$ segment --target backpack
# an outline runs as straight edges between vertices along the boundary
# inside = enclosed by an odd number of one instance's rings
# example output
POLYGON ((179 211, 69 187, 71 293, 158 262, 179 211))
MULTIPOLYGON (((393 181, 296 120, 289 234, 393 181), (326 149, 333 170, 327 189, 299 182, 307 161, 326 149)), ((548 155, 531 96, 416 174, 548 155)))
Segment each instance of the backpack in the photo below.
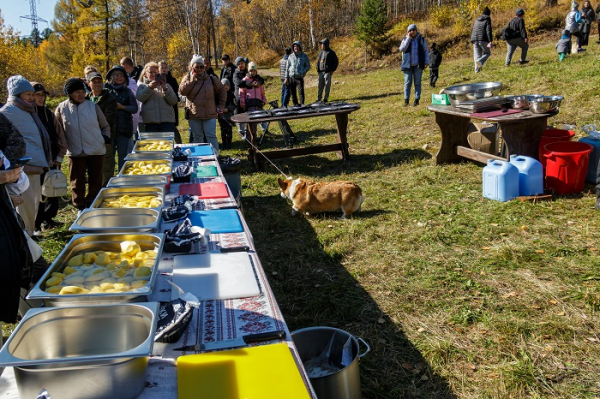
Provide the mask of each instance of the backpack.
POLYGON ((49 197, 59 197, 67 195, 67 181, 66 177, 61 170, 57 169, 51 169, 46 173, 42 187, 42 195, 49 197))

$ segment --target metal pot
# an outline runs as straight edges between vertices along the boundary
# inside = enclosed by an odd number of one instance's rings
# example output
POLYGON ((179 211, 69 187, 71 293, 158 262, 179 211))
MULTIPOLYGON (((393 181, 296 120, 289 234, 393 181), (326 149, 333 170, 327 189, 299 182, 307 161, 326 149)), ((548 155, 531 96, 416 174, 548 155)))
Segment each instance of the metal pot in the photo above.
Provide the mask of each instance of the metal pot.
POLYGON ((563 99, 563 96, 544 96, 542 97, 537 97, 529 100, 529 108, 531 112, 538 114, 543 113, 547 113, 557 111, 563 99))
POLYGON ((341 356, 340 352, 344 343, 350 340, 350 349, 351 359, 348 365, 339 370, 330 372, 330 374, 316 377, 309 377, 312 386, 318 398, 323 399, 362 399, 360 378, 359 359, 370 351, 368 344, 361 338, 356 338, 347 332, 339 329, 328 327, 311 327, 291 332, 292 339, 298 351, 300 358, 305 366, 312 359, 319 357, 327 346, 331 344, 331 356, 341 356), (359 341, 367 348, 363 353, 359 353, 359 341))

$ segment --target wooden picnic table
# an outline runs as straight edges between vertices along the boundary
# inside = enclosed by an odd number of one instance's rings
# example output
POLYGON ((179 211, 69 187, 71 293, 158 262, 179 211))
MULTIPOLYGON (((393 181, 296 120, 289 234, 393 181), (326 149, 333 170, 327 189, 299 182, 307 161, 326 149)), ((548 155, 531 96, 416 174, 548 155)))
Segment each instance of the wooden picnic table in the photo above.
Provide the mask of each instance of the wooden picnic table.
POLYGON ((452 106, 436 105, 431 105, 427 108, 435 114, 436 122, 440 128, 442 138, 440 147, 435 157, 436 164, 451 163, 458 162, 465 158, 484 163, 489 159, 507 160, 510 154, 522 155, 538 159, 539 145, 544 131, 547 127, 547 118, 557 115, 558 111, 542 114, 537 114, 527 110, 521 112, 498 116, 486 117, 459 109, 452 106), (482 120, 498 124, 499 131, 507 149, 507 158, 481 152, 470 147, 467 138, 468 134, 467 130, 471 119, 482 120))
MULTIPOLYGON (((335 110, 331 111, 306 113, 307 114, 296 114, 281 116, 271 116, 263 118, 254 119, 250 119, 247 113, 238 114, 233 116, 231 120, 237 123, 247 123, 251 134, 249 139, 255 147, 258 147, 257 130, 257 124, 265 122, 276 122, 278 121, 317 117, 335 116, 337 128, 337 142, 334 144, 327 144, 304 147, 266 151, 261 151, 265 158, 272 159, 285 158, 311 154, 330 152, 337 152, 339 157, 344 161, 348 161, 350 157, 348 149, 347 136, 348 115, 353 112, 361 108, 358 105, 356 108, 335 110)), ((257 169, 260 158, 253 146, 249 150, 249 155, 251 160, 257 169)))

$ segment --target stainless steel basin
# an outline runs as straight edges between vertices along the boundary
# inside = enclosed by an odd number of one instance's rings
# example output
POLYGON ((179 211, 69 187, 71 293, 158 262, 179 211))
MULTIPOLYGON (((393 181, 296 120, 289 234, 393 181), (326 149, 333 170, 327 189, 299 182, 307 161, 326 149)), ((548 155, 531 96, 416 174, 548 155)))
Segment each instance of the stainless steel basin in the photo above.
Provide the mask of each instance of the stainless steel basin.
POLYGON ((0 366, 13 366, 20 398, 35 398, 44 387, 53 398, 72 399, 128 398, 135 398, 144 390, 148 357, 152 351, 155 331, 158 302, 150 303, 120 304, 79 307, 41 308, 29 310, 0 352, 0 366))
POLYGON ((172 160, 146 160, 142 161, 126 161, 123 166, 118 176, 166 176, 170 178, 172 169, 172 160), (147 173, 139 175, 132 175, 128 174, 135 165, 135 164, 139 162, 144 162, 147 164, 159 164, 168 166, 168 172, 162 173, 147 173))
POLYGON ((154 232, 158 230, 160 222, 160 212, 155 209, 145 208, 118 208, 114 209, 85 209, 71 226, 69 230, 90 233, 110 233, 147 232, 154 232))
POLYGON ((149 186, 162 187, 166 188, 169 183, 169 179, 167 176, 159 175, 137 175, 135 176, 120 176, 111 178, 108 183, 106 187, 128 187, 149 186))
POLYGON ((140 132, 139 135, 140 139, 174 139, 175 135, 174 136, 174 132, 140 132))
POLYGON ((444 89, 443 92, 448 95, 450 101, 453 106, 456 106, 462 103, 474 100, 493 97, 498 95, 499 92, 502 87, 502 83, 498 82, 486 82, 484 83, 478 83, 452 86, 444 89))
POLYGON ((137 153, 130 153, 124 157, 126 161, 136 161, 145 160, 143 161, 152 160, 172 160, 172 153, 160 152, 139 152, 137 153))
POLYGON ((102 209, 121 209, 119 208, 108 208, 101 206, 105 200, 117 199, 126 195, 135 196, 155 196, 159 198, 162 203, 158 206, 150 208, 160 211, 162 209, 164 202, 164 189, 160 187, 128 187, 124 188, 120 187, 120 188, 102 188, 92 203, 91 208, 102 209))
POLYGON ((162 138, 154 138, 150 139, 141 139, 136 142, 133 149, 133 153, 168 153, 168 154, 172 153, 174 145, 174 141, 172 139, 162 138), (167 142, 165 143, 171 147, 167 150, 145 150, 141 147, 148 145, 153 144, 158 142, 167 142))

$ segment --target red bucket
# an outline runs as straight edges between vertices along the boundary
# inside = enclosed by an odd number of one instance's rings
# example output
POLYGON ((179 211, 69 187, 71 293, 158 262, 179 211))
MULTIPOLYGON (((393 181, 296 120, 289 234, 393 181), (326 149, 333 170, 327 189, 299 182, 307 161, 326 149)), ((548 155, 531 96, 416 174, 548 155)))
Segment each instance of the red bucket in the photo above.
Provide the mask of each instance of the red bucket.
POLYGON ((575 131, 549 128, 545 130, 541 138, 539 146, 539 159, 545 169, 544 147, 547 144, 557 142, 571 141, 571 140, 575 135, 575 131))
POLYGON ((584 186, 590 154, 594 148, 591 145, 580 142, 572 142, 558 142, 546 144, 543 156, 546 161, 545 176, 546 189, 551 190, 558 194, 562 194, 577 193, 582 191, 584 186))

